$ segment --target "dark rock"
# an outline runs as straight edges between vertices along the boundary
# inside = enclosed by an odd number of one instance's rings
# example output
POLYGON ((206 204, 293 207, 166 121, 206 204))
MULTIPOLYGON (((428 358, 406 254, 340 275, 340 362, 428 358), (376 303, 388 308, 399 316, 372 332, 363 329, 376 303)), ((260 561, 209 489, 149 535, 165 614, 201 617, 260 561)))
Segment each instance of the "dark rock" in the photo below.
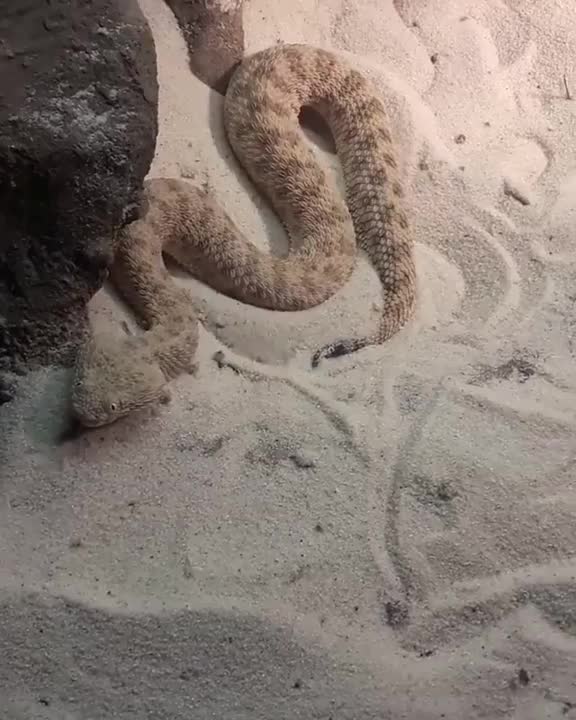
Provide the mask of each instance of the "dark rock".
POLYGON ((148 171, 154 153, 157 130, 157 83, 155 50, 151 33, 136 0, 0 0, 0 369, 22 364, 69 363, 86 328, 86 303, 101 286, 114 253, 114 240, 121 225, 135 217, 143 179, 148 171))
POLYGON ((195 75, 213 89, 224 95, 231 74, 244 55, 244 38, 242 18, 242 0, 165 0, 176 16, 188 47, 190 67, 195 75))
POLYGON ((14 399, 16 392, 16 383, 6 374, 0 374, 0 405, 7 403, 14 399))

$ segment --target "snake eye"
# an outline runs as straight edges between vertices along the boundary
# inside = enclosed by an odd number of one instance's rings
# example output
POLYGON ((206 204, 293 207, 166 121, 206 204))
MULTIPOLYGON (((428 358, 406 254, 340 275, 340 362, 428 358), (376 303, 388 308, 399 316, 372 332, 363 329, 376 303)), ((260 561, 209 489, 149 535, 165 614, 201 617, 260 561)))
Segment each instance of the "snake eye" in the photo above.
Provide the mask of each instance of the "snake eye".
POLYGON ((118 404, 115 402, 111 402, 109 405, 110 411, 115 412, 118 410, 118 404))

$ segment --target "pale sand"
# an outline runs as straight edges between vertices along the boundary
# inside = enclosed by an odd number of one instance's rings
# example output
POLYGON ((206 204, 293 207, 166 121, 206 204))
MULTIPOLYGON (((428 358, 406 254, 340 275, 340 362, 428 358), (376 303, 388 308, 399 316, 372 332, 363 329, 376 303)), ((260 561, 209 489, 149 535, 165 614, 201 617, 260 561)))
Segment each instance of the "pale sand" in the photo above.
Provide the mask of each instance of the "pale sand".
MULTIPOLYGON (((387 103, 404 164, 422 293, 416 320, 387 344, 309 370, 310 351, 331 338, 375 327, 380 294, 374 273, 362 257, 352 281, 333 299, 310 313, 280 315, 245 307, 186 279, 206 317, 199 353, 200 376, 176 380, 172 405, 75 439, 57 442, 65 423, 69 375, 57 370, 30 376, 18 400, 2 408, 3 451, 1 525, 0 718, 249 720, 422 718, 535 720, 576 717, 576 494, 576 339, 574 266, 576 262, 576 102, 565 99, 564 73, 576 96, 576 30, 569 0, 337 0, 249 1, 245 11, 248 52, 282 40, 306 42, 334 49, 373 79, 387 103), (221 347, 229 358, 260 369, 261 382, 218 368, 210 356, 221 347)), ((182 175, 209 184, 228 211, 256 243, 282 247, 284 234, 232 160, 221 129, 221 98, 191 76, 175 19, 160 0, 141 0, 156 38, 160 72, 162 125, 152 175, 182 175)), ((129 315, 104 291, 93 299, 95 322, 119 329, 129 315)), ((338 174, 338 161, 320 140, 321 158, 338 174)))

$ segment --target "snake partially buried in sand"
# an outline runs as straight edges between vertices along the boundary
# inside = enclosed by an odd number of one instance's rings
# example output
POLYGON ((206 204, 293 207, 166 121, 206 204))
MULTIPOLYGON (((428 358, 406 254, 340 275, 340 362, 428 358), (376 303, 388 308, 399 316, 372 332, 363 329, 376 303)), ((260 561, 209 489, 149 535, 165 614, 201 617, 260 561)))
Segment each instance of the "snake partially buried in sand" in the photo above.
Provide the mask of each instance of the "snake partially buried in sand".
POLYGON ((174 283, 164 265, 161 254, 165 253, 191 274, 217 290, 248 304, 279 311, 306 310, 330 298, 349 278, 355 265, 357 246, 365 251, 383 286, 384 304, 378 329, 371 336, 338 340, 318 350, 311 361, 314 367, 323 358, 340 356, 387 340, 412 316, 417 296, 411 232, 401 204, 403 194, 386 114, 366 79, 330 52, 303 45, 279 45, 246 58, 233 75, 224 100, 224 122, 227 138, 240 163, 279 216, 292 242, 289 255, 280 258, 262 251, 244 237, 217 202, 203 190, 181 179, 152 179, 145 182, 140 218, 123 228, 111 272, 111 280, 147 329, 146 333, 121 339, 93 334, 78 353, 72 392, 72 412, 84 426, 102 426, 147 405, 168 400, 167 382, 185 372, 194 372, 198 337, 198 319, 189 294, 174 283), (301 107, 310 106, 322 115, 333 135, 346 186, 346 201, 329 181, 298 126, 301 107))

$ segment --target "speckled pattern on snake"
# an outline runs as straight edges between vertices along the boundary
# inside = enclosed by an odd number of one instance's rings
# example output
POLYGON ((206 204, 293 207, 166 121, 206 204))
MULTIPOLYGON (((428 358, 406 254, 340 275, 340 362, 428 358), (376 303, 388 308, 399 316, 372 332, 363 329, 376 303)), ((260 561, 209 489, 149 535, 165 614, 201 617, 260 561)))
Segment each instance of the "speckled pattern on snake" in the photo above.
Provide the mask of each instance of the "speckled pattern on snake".
POLYGON ((78 354, 72 393, 72 411, 84 426, 101 426, 144 406, 168 399, 167 382, 182 373, 194 371, 199 322, 189 294, 174 283, 161 260, 164 252, 194 276, 215 289, 246 303, 279 311, 305 310, 326 301, 347 281, 355 265, 357 246, 365 251, 383 286, 384 302, 379 325, 372 336, 337 340, 315 352, 311 365, 316 366, 321 359, 343 355, 389 339, 413 314, 416 298, 416 284, 410 228, 402 204, 403 193, 386 113, 367 80, 331 52, 302 45, 279 45, 247 57, 232 76, 224 102, 224 122, 227 138, 238 160, 280 218, 292 243, 287 257, 278 257, 262 251, 240 233, 230 218, 208 193, 183 180, 158 178, 145 181, 140 218, 123 229, 111 271, 112 280, 148 331, 122 340, 92 335, 78 354), (310 106, 323 116, 334 138, 345 181, 346 198, 342 197, 321 167, 298 125, 301 107, 310 106))

